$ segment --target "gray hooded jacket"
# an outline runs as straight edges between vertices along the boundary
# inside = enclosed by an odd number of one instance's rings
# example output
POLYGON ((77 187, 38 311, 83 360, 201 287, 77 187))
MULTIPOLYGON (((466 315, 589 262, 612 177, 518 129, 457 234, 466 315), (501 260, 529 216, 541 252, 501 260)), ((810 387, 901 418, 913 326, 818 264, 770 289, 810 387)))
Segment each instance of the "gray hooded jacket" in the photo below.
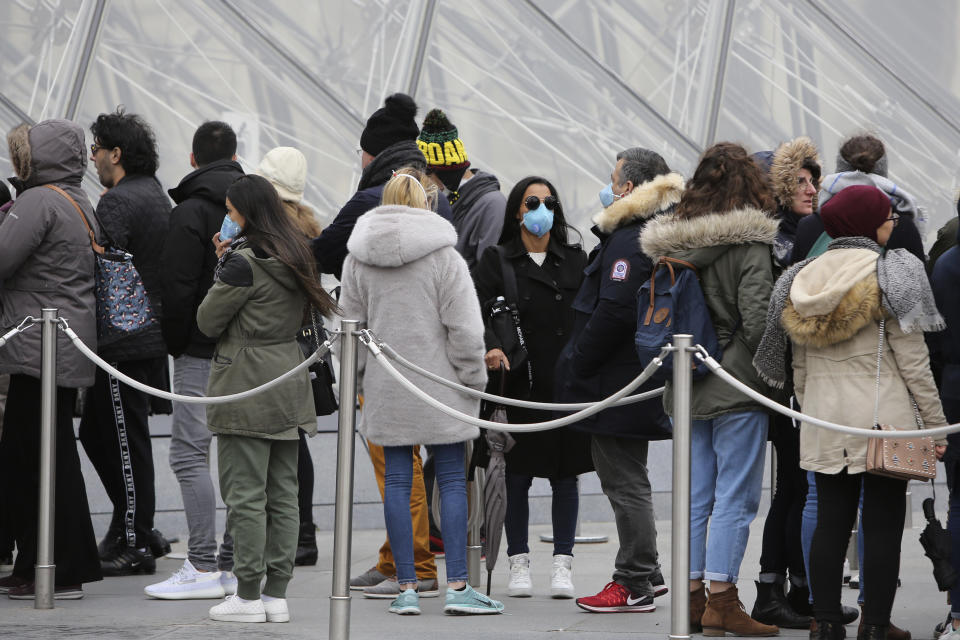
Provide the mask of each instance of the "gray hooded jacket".
MULTIPOLYGON (((340 302, 344 317, 365 322, 367 327, 409 360, 447 379, 481 391, 487 379, 484 363, 484 324, 465 260, 453 249, 458 237, 452 225, 433 212, 394 205, 377 207, 359 218, 348 243, 349 254, 344 264, 340 302)), ((359 429, 370 442, 387 446, 449 444, 476 438, 480 430, 434 410, 399 385, 379 364, 369 362, 366 349, 360 349, 359 368, 364 402, 359 429)), ((418 376, 417 386, 443 403, 476 417, 480 401, 418 376)))
MULTIPOLYGON (((68 193, 82 209, 95 233, 99 233, 93 208, 80 186, 87 162, 84 132, 77 124, 64 120, 47 120, 30 127, 20 127, 9 137, 10 155, 17 174, 19 196, 0 225, 0 324, 5 332, 28 315, 39 317, 42 308, 56 308, 88 347, 97 349, 94 286, 94 255, 87 230, 78 212, 66 198, 42 185, 55 184, 68 193)), ((0 350, 0 372, 40 377, 41 330, 35 328, 17 336, 0 350)), ((73 346, 62 332, 58 332, 58 361, 56 381, 58 386, 79 388, 93 385, 95 367, 73 346)))

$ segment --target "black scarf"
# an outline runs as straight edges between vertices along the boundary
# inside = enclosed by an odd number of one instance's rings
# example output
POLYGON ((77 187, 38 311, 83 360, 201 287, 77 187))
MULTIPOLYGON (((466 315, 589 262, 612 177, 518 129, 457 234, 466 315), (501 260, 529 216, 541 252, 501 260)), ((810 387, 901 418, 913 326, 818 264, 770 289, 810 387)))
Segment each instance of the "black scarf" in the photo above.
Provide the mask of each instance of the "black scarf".
POLYGON ((404 140, 389 146, 379 153, 363 171, 357 187, 359 191, 384 184, 391 179, 393 172, 405 167, 410 167, 423 171, 426 167, 425 158, 413 140, 404 140))

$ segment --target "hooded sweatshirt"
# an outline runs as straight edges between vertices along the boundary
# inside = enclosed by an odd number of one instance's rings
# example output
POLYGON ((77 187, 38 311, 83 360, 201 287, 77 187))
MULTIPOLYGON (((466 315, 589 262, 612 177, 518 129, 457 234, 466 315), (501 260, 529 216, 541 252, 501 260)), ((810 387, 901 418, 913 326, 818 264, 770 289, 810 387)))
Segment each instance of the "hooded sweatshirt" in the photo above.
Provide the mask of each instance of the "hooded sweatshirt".
MULTIPOLYGON (((237 247, 225 254, 213 284, 198 309, 197 323, 201 332, 217 339, 207 391, 209 397, 245 391, 277 378, 302 362, 304 358, 295 338, 303 316, 306 299, 292 270, 281 262, 246 242, 240 242, 237 247)), ((298 427, 311 435, 316 433, 317 426, 309 373, 305 370, 263 393, 229 403, 209 405, 206 411, 208 426, 214 433, 284 440, 298 440, 298 427)))
POLYGON ((468 267, 472 270, 487 247, 496 245, 502 230, 507 200, 500 190, 500 183, 494 175, 476 169, 473 176, 459 188, 459 197, 452 207, 453 223, 458 235, 456 250, 467 260, 468 267))
MULTIPOLYGON (((478 390, 484 389, 487 377, 484 362, 484 328, 467 265, 454 248, 458 237, 452 225, 433 212, 396 205, 379 206, 358 219, 347 246, 349 253, 344 263, 340 303, 344 317, 359 320, 406 358, 444 378, 478 390)), ((395 382, 378 363, 368 364, 366 349, 359 354, 359 380, 365 400, 358 429, 369 441, 386 446, 445 444, 465 441, 478 437, 479 430, 432 409, 395 382)), ((478 415, 480 401, 428 380, 416 379, 416 386, 441 402, 470 415, 478 415)))
MULTIPOLYGON (((11 181, 19 195, 0 225, 0 327, 4 331, 20 323, 27 315, 38 316, 42 308, 56 308, 88 347, 97 348, 94 289, 94 255, 87 230, 79 213, 67 199, 43 185, 56 184, 72 197, 83 211, 95 234, 99 232, 93 208, 81 187, 87 160, 84 132, 77 124, 63 120, 48 120, 16 131, 11 141, 12 160, 20 175, 11 181)), ((40 378, 41 332, 36 328, 21 334, 0 349, 0 373, 23 374, 40 378)), ((58 332, 57 386, 84 387, 94 384, 94 365, 72 346, 64 333, 58 332)))

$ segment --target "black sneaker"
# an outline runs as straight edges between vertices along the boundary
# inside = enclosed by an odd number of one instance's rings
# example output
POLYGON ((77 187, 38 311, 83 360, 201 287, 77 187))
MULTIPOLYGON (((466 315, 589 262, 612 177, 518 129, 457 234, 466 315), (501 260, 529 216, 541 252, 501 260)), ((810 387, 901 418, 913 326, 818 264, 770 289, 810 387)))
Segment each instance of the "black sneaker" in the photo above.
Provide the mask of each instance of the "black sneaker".
POLYGON ((154 574, 156 570, 156 560, 149 548, 142 550, 124 546, 115 548, 111 554, 106 557, 101 557, 101 566, 103 577, 109 577, 126 576, 136 574, 154 574))
POLYGON ((169 540, 157 529, 152 529, 151 533, 148 539, 148 543, 151 551, 155 559, 164 557, 171 552, 171 545, 169 540))
POLYGON ((654 591, 653 596, 654 598, 663 596, 667 594, 669 590, 665 583, 664 577, 658 569, 654 574, 651 575, 650 581, 654 591))
POLYGON ((118 534, 115 535, 112 531, 108 531, 107 535, 102 539, 98 545, 98 554, 101 560, 110 556, 115 553, 118 548, 122 546, 123 542, 122 537, 118 534))

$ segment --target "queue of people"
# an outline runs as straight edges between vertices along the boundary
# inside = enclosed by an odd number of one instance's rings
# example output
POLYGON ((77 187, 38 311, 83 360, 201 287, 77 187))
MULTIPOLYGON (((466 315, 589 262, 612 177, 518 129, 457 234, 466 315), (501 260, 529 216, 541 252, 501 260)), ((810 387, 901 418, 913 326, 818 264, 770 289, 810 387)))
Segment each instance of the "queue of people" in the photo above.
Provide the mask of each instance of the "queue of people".
MULTIPOLYGON (((611 395, 643 370, 633 345, 640 288, 665 260, 694 271, 723 368, 750 388, 816 418, 851 425, 941 426, 960 416, 956 410, 957 319, 951 294, 960 258, 954 247, 925 266, 923 207, 889 177, 886 147, 873 135, 857 135, 841 144, 835 173, 826 176, 815 143, 802 136, 753 155, 738 143, 720 142, 705 150, 687 181, 652 150, 636 146, 616 152, 592 231, 599 241, 590 253, 566 217, 561 192, 548 177, 525 176, 503 197, 497 177, 472 166, 457 129, 439 108, 418 125, 413 97, 394 93, 369 118, 360 136, 362 174, 356 191, 325 229, 303 199, 308 169, 304 154, 289 146, 272 149, 249 176, 236 161, 236 135, 225 122, 205 122, 196 130, 189 158, 192 171, 166 197, 157 178, 157 142, 145 121, 120 109, 96 118, 89 154, 81 127, 59 119, 18 127, 8 137, 17 199, 0 211, 0 300, 4 329, 43 306, 57 306, 83 340, 119 370, 151 386, 163 386, 168 355, 173 356, 173 391, 194 397, 242 392, 277 377, 304 360, 294 334, 313 317, 341 315, 361 321, 410 360, 461 386, 539 402, 593 402, 611 395), (94 295, 96 245, 128 250, 155 319, 135 335, 117 338, 98 325, 94 295), (105 192, 95 208, 80 188, 89 155, 105 192), (339 302, 319 285, 322 272, 342 281, 339 302)), ((691 628, 706 635, 772 636, 782 628, 811 628, 811 637, 840 640, 846 625, 861 617, 858 639, 909 640, 910 633, 892 624, 907 483, 869 472, 866 438, 827 432, 780 417, 712 375, 693 382, 691 529, 689 593, 691 628), (765 523, 756 600, 748 615, 738 583, 751 524, 758 513, 767 439, 778 456, 777 490, 765 523), (839 603, 843 553, 859 512, 862 614, 839 603)), ((291 618, 285 595, 295 567, 318 561, 312 507, 313 467, 305 440, 317 430, 310 380, 306 370, 261 396, 208 406, 174 404, 170 464, 180 484, 189 532, 186 561, 175 574, 144 589, 153 599, 223 599, 209 610, 214 621, 285 622, 291 618), (219 545, 208 453, 216 434, 220 491, 228 521, 219 545)), ((668 381, 663 398, 612 408, 561 429, 515 435, 506 457, 506 596, 569 599, 587 613, 650 612, 667 590, 659 559, 648 460, 649 441, 671 438, 675 391, 668 381), (573 577, 580 474, 595 470, 613 511, 620 545, 611 581, 594 595, 578 596, 573 577), (528 493, 534 478, 548 479, 552 493, 553 558, 549 591, 536 588, 531 573, 528 493)), ((62 338, 58 380, 58 452, 55 598, 81 598, 84 584, 106 577, 156 572, 156 558, 170 548, 154 526, 153 463, 148 415, 169 410, 89 363, 62 338), (71 421, 78 390, 86 387, 79 438, 114 506, 110 528, 97 548, 71 421)), ((433 551, 422 446, 438 487, 445 565, 444 613, 462 615, 502 614, 504 603, 474 590, 467 582, 466 444, 481 433, 415 400, 361 353, 359 375, 360 424, 383 500, 387 535, 376 565, 349 582, 366 597, 389 600, 388 612, 422 614, 421 600, 441 593, 433 551)), ((23 600, 34 596, 37 467, 19 453, 39 446, 39 335, 33 332, 0 349, 0 372, 11 375, 0 444, 0 537, 17 545, 13 574, 0 579, 0 592, 23 600)), ((435 383, 420 381, 426 393, 469 415, 481 412, 478 400, 435 383)), ((935 441, 952 489, 957 455, 953 438, 935 441)), ((509 407, 505 419, 518 424, 548 420, 554 412, 509 407)), ((960 501, 952 494, 950 523, 960 564, 960 501)), ((951 612, 942 637, 960 639, 960 613, 951 612)))

